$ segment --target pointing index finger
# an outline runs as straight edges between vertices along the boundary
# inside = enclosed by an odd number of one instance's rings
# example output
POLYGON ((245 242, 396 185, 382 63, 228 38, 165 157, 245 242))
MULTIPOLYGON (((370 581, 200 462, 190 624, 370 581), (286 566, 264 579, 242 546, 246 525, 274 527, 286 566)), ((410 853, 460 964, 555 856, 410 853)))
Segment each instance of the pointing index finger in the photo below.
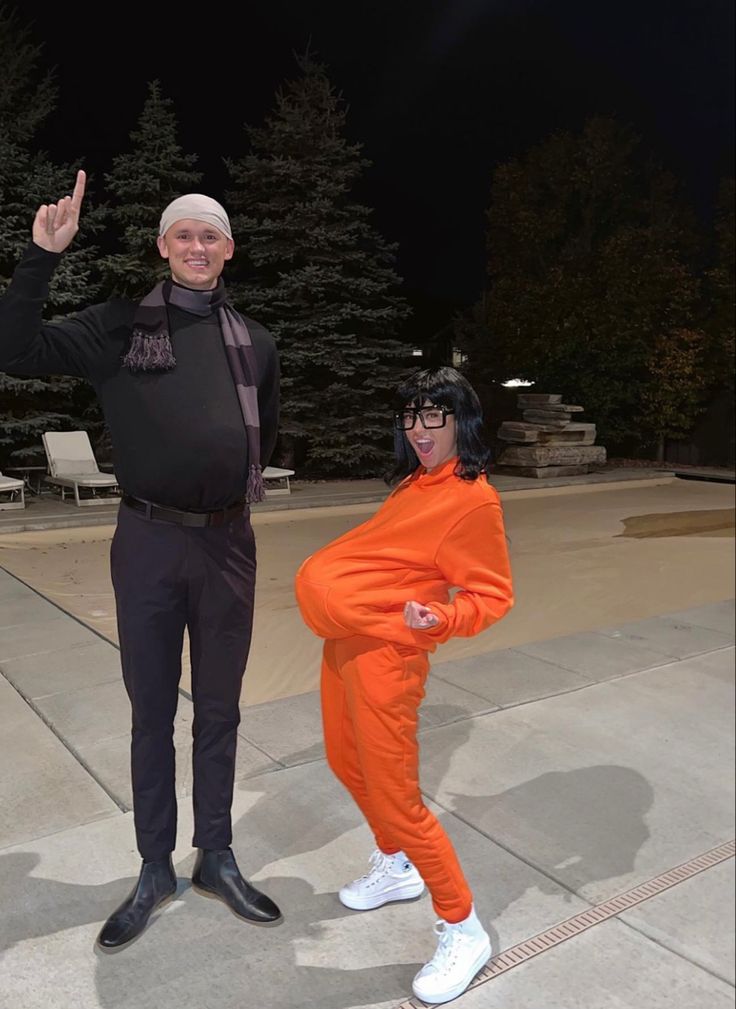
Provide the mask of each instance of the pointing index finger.
POLYGON ((85 190, 86 182, 86 173, 82 170, 78 171, 74 190, 71 199, 71 209, 73 214, 78 215, 80 210, 85 190))

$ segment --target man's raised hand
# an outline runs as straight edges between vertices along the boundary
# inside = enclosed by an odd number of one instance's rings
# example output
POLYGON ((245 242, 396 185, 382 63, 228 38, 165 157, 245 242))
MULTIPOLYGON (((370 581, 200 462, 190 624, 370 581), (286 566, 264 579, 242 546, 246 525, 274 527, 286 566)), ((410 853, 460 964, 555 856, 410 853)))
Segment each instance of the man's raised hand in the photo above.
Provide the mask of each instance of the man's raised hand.
POLYGON ((49 252, 61 253, 69 246, 77 232, 82 202, 85 190, 86 174, 81 169, 77 174, 76 182, 72 196, 66 196, 56 204, 42 205, 38 208, 33 224, 32 235, 34 243, 49 252))

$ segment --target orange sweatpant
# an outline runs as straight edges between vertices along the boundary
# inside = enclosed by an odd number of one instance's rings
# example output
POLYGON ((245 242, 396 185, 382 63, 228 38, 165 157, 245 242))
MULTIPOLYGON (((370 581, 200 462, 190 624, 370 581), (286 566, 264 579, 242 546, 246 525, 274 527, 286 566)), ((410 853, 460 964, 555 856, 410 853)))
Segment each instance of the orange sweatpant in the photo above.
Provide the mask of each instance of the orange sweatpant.
POLYGON ((418 780, 418 749, 417 736, 418 708, 424 696, 424 685, 429 667, 427 655, 423 650, 363 636, 325 640, 321 678, 322 711, 327 759, 332 771, 350 792, 373 831, 378 848, 388 855, 403 850, 419 871, 429 889, 436 914, 452 924, 463 920, 471 913, 472 897, 451 842, 439 822, 423 803, 418 780))

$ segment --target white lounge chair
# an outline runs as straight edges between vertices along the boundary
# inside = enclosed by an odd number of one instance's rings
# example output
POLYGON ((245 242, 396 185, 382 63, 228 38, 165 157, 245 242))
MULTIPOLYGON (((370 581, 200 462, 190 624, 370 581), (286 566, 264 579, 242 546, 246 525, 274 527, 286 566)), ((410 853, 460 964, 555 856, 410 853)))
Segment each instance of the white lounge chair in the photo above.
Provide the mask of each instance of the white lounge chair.
POLYGON ((76 505, 83 506, 114 503, 120 500, 119 495, 97 496, 96 492, 102 489, 118 489, 117 480, 115 474, 100 472, 87 432, 82 430, 66 432, 46 432, 41 435, 47 458, 49 471, 44 481, 60 488, 63 501, 66 489, 73 489, 76 505), (91 490, 91 495, 83 498, 80 494, 80 489, 91 490))
POLYGON ((290 494, 290 485, 289 478, 295 475, 293 470, 270 466, 266 466, 263 470, 262 474, 267 495, 290 494))
POLYGON ((25 506, 24 489, 25 485, 23 480, 4 476, 0 471, 0 510, 6 510, 24 508, 25 506))

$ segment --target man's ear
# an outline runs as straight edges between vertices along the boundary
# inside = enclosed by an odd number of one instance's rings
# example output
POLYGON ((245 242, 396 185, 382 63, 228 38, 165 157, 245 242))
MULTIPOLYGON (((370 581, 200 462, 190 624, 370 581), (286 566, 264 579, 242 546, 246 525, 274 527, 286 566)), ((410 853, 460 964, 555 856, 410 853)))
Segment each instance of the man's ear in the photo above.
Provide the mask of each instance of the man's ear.
POLYGON ((157 236, 157 244, 158 250, 162 258, 167 259, 169 258, 169 253, 165 238, 165 236, 157 236))
POLYGON ((225 260, 231 260, 233 256, 235 247, 233 239, 226 239, 226 249, 224 257, 225 260))

